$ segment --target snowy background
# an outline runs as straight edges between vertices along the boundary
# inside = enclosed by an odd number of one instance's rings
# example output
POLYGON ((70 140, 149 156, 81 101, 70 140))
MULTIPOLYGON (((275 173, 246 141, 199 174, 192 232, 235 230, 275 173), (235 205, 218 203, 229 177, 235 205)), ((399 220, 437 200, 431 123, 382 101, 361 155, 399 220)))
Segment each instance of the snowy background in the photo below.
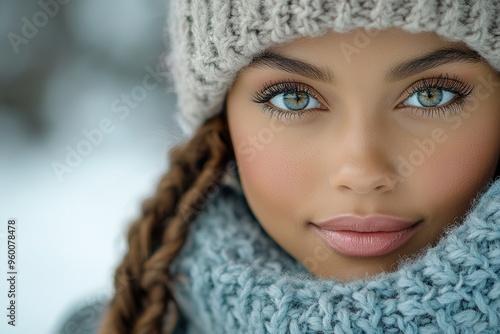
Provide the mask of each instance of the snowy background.
POLYGON ((0 0, 0 273, 1 278, 7 276, 7 222, 9 218, 17 218, 17 247, 18 293, 16 327, 7 326, 7 280, 0 280, 0 333, 58 333, 63 320, 77 308, 111 297, 113 272, 125 248, 125 227, 138 215, 141 201, 153 193, 157 180, 167 167, 166 154, 171 146, 184 138, 172 118, 176 103, 168 82, 157 74, 160 56, 165 49, 163 32, 166 18, 166 2, 162 0, 22 0, 0 0))

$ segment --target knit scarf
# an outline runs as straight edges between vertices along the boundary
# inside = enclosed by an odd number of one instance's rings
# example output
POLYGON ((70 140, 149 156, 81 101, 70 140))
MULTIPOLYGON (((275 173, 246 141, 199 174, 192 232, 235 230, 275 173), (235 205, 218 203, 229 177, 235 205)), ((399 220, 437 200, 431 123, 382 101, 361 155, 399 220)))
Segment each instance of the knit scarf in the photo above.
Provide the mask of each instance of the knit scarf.
POLYGON ((391 273, 384 273, 371 278, 346 283, 314 277, 297 261, 292 258, 266 234, 250 211, 240 190, 225 186, 220 188, 217 195, 210 200, 197 218, 191 224, 187 241, 170 270, 181 277, 171 286, 181 311, 181 318, 175 333, 293 333, 500 333, 500 180, 496 180, 477 200, 461 224, 448 230, 436 245, 425 250, 421 256, 391 273))

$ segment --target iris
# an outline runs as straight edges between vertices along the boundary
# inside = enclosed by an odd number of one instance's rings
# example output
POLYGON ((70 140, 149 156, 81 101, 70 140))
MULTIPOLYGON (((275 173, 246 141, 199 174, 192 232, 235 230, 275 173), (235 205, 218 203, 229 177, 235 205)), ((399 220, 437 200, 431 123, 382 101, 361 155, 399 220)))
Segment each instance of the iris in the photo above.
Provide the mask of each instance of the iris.
POLYGON ((283 103, 288 109, 293 110, 302 110, 308 106, 310 99, 309 95, 303 92, 290 92, 292 93, 287 93, 283 94, 283 103))
POLYGON ((439 105, 443 99, 443 92, 441 89, 437 88, 432 88, 418 93, 417 98, 418 100, 421 104, 422 105, 426 107, 433 107, 439 105))

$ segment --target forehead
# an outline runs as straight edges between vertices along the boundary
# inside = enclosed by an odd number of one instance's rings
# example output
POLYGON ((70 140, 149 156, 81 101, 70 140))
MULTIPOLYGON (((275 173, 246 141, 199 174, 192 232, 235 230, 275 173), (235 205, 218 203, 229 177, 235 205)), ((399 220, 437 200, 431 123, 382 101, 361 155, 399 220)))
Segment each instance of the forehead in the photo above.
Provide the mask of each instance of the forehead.
POLYGON ((276 46, 257 56, 252 63, 239 74, 251 72, 255 69, 277 69, 300 75, 308 72, 310 77, 331 83, 355 74, 368 76, 386 81, 395 81, 444 64, 453 64, 457 66, 470 65, 484 65, 489 66, 476 52, 467 48, 464 43, 451 42, 443 39, 434 33, 424 33, 412 34, 399 29, 393 29, 378 31, 366 31, 362 28, 346 33, 337 33, 331 32, 319 37, 309 38, 300 38, 284 44, 276 46))
POLYGON ((360 60, 368 62, 379 56, 391 60, 412 58, 417 54, 426 53, 441 48, 451 48, 468 49, 464 43, 445 40, 435 33, 431 32, 425 33, 411 33, 395 28, 384 30, 378 30, 368 31, 360 28, 344 33, 329 32, 321 36, 315 37, 303 37, 284 44, 278 45, 269 49, 268 51, 287 54, 291 53, 299 57, 302 53, 312 59, 324 60, 325 58, 334 60, 339 63, 360 60))

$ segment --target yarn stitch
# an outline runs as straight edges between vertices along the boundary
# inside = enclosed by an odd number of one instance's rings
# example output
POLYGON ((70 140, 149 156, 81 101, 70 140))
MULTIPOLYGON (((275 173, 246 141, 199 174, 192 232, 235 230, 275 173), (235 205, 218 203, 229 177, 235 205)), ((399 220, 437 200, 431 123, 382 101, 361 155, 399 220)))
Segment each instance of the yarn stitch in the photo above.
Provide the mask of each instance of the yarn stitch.
POLYGON ((500 180, 497 180, 478 200, 461 225, 451 228, 435 246, 424 251, 419 258, 404 265, 395 272, 382 274, 373 278, 347 283, 313 277, 302 265, 292 258, 267 235, 252 215, 241 192, 234 188, 223 187, 191 225, 187 242, 172 267, 172 272, 183 277, 172 286, 182 313, 182 333, 336 333, 500 333, 500 180))
POLYGON ((360 27, 368 29, 386 29, 394 26, 413 33, 433 31, 445 39, 463 42, 482 56, 496 69, 500 71, 500 1, 494 0, 283 0, 171 0, 170 7, 169 27, 171 51, 168 61, 178 94, 179 121, 186 133, 191 133, 205 120, 221 111, 226 93, 231 86, 238 71, 250 63, 255 56, 274 45, 290 41, 298 37, 322 35, 328 31, 344 32, 360 27))

